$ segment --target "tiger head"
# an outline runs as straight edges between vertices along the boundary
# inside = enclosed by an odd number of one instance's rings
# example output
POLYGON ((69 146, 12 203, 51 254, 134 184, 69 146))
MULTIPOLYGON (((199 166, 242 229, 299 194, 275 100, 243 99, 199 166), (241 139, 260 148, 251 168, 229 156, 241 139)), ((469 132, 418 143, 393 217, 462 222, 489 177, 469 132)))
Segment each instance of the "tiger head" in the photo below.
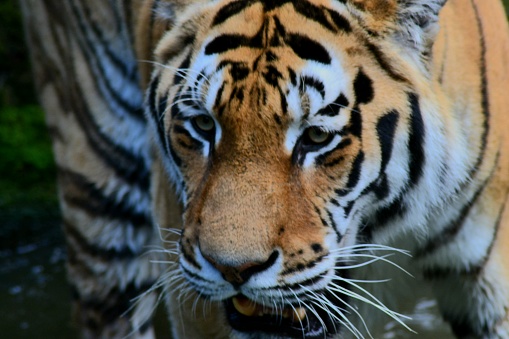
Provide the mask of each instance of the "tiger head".
POLYGON ((156 52, 158 62, 148 92, 149 116, 166 170, 184 204, 183 229, 178 248, 180 270, 190 286, 203 298, 220 303, 229 325, 239 335, 262 332, 265 336, 320 338, 340 332, 349 327, 344 311, 350 308, 349 274, 354 270, 352 253, 366 244, 384 244, 384 229, 411 208, 402 201, 415 191, 426 194, 419 184, 426 179, 424 139, 426 131, 422 110, 438 112, 430 91, 433 81, 430 58, 437 29, 438 11, 445 1, 347 0, 266 1, 248 0, 194 1, 171 2, 172 26, 159 43, 156 52))

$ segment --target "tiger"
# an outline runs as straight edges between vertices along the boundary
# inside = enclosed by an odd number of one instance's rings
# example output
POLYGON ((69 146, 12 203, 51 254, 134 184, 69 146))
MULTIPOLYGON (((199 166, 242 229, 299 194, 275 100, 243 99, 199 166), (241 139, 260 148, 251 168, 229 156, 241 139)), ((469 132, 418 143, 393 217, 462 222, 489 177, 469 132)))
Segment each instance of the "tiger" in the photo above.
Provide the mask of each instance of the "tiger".
POLYGON ((373 320, 394 321, 413 335, 405 316, 388 303, 400 298, 402 280, 422 280, 432 288, 441 315, 457 338, 509 338, 509 265, 505 261, 508 245, 509 142, 503 129, 509 122, 509 29, 500 0, 206 0, 74 1, 64 2, 22 0, 38 90, 45 108, 59 172, 60 199, 69 254, 68 271, 82 325, 91 337, 154 336, 150 312, 164 298, 173 338, 380 338, 373 320))

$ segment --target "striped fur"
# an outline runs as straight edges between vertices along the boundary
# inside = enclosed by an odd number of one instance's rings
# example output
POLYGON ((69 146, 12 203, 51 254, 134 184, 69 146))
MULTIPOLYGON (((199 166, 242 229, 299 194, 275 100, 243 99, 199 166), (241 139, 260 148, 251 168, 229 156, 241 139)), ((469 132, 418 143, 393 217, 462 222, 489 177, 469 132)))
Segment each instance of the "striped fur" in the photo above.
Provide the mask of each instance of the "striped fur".
MULTIPOLYGON (((406 326, 395 305, 389 305, 384 298, 399 300, 399 280, 389 285, 380 280, 400 277, 401 268, 432 286, 442 315, 458 338, 509 338, 509 266, 506 262, 508 243, 509 142, 503 134, 508 121, 509 53, 508 27, 499 0, 305 0, 301 1, 215 0, 147 0, 134 3, 109 1, 92 8, 86 1, 64 6, 69 15, 54 17, 50 24, 27 20, 38 84, 52 134, 59 173, 64 224, 69 245, 69 272, 83 312, 92 312, 104 322, 94 305, 126 305, 124 295, 138 293, 154 282, 159 273, 159 265, 147 266, 144 245, 158 245, 158 236, 149 224, 159 225, 167 258, 154 288, 163 287, 175 338, 304 338, 380 337, 372 320, 382 313, 406 326), (263 315, 242 315, 234 301, 247 297, 263 315), (146 88, 144 116, 138 114, 141 103, 139 83, 146 88), (301 312, 307 317, 290 320, 282 316, 301 312), (103 268, 123 273, 117 282, 103 268), (102 21, 107 12, 117 25, 102 21), (137 69, 133 49, 142 62, 137 69), (86 292, 100 296, 90 302, 86 292)), ((39 21, 51 17, 51 1, 25 6, 25 17, 42 12, 39 21)))
POLYGON ((37 86, 51 135, 58 172, 59 194, 68 254, 67 267, 73 298, 75 320, 86 338, 120 338, 132 333, 140 337, 152 336, 150 314, 155 297, 148 297, 144 303, 140 303, 139 310, 133 310, 133 299, 153 285, 161 269, 150 261, 159 257, 148 250, 159 243, 159 234, 152 226, 152 217, 150 213, 150 161, 148 155, 147 123, 143 111, 143 95, 139 83, 140 76, 132 44, 133 30, 129 22, 133 17, 130 1, 21 1, 37 86), (141 315, 134 318, 132 324, 129 319, 132 314, 141 315))

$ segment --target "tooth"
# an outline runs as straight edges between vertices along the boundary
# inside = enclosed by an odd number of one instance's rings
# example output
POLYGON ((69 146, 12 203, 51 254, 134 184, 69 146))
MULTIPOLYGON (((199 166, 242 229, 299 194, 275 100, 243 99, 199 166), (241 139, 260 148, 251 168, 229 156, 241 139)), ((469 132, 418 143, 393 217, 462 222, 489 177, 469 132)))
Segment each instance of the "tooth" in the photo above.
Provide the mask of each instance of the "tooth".
POLYGON ((257 305, 249 299, 241 297, 233 297, 232 300, 234 306, 237 311, 242 314, 246 316, 252 316, 256 313, 257 309, 257 305))
POLYGON ((299 321, 299 322, 305 319, 306 315, 306 311, 304 308, 300 307, 295 309, 294 309, 292 313, 292 320, 295 321, 299 321))

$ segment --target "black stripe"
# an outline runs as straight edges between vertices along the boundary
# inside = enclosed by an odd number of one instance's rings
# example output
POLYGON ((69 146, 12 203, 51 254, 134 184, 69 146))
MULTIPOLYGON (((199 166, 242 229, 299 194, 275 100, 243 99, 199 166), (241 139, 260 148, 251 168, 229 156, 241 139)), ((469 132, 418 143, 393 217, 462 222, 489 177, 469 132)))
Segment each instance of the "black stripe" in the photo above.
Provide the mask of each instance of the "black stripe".
POLYGON ((392 154, 395 133, 399 117, 399 113, 394 110, 388 113, 378 120, 377 127, 376 127, 381 149, 381 166, 380 173, 384 173, 392 154))
POLYGON ((490 128, 489 122, 490 116, 490 112, 489 108, 490 106, 488 90, 487 68, 486 63, 487 45, 486 47, 485 35, 482 22, 479 11, 475 2, 471 0, 472 6, 475 12, 477 26, 480 37, 480 48, 481 46, 480 65, 481 91, 482 97, 482 113, 484 118, 483 125, 483 131, 480 142, 480 151, 475 164, 469 174, 471 178, 477 173, 483 161, 487 146, 487 140, 490 128))
POLYGON ((103 261, 109 261, 107 262, 132 259, 137 258, 141 253, 134 252, 129 246, 125 245, 120 248, 105 248, 92 244, 68 221, 64 219, 63 222, 63 229, 66 235, 69 245, 73 251, 79 251, 80 255, 84 253, 97 259, 103 261))
POLYGON ((186 149, 193 151, 201 151, 204 147, 203 143, 199 140, 193 138, 189 131, 180 125, 174 124, 173 129, 173 133, 175 134, 175 138, 177 138, 177 141, 180 146, 186 149))
MULTIPOLYGON (((298 298, 297 300, 301 301, 308 297, 308 293, 306 290, 302 291, 302 286, 312 286, 317 284, 327 276, 327 272, 322 272, 317 274, 312 278, 290 285, 278 286, 277 290, 288 291, 292 291, 289 298, 294 297, 298 298)), ((319 261, 323 260, 324 256, 320 256, 315 260, 319 261)), ((274 288, 259 288, 262 290, 270 290, 274 288)))
POLYGON ((262 46, 251 46, 252 38, 246 36, 235 34, 224 34, 215 38, 210 42, 209 42, 205 48, 205 55, 219 54, 223 53, 227 51, 236 49, 240 47, 256 47, 260 48, 262 46))
POLYGON ((275 16, 273 19, 274 19, 275 28, 270 41, 269 42, 269 46, 272 47, 279 47, 283 45, 283 40, 286 35, 286 31, 284 27, 281 23, 278 17, 275 16))
POLYGON ((382 227, 395 218, 399 216, 400 217, 406 213, 407 209, 406 205, 403 201, 403 197, 406 192, 402 192, 397 198, 388 205, 376 211, 375 223, 377 228, 382 227))
POLYGON ((288 114, 288 104, 285 93, 283 91, 280 87, 278 87, 278 91, 280 96, 281 110, 284 116, 288 114))
MULTIPOLYGON (((217 110, 220 106, 223 92, 225 87, 225 83, 223 82, 217 92, 215 96, 215 99, 213 108, 217 110)), ((217 114, 220 116, 222 115, 222 110, 217 114)))
POLYGON ((225 22, 225 21, 239 13, 248 7, 260 1, 258 0, 243 0, 241 1, 234 1, 223 7, 217 12, 212 22, 211 27, 212 28, 225 22))
POLYGON ((289 34, 285 37, 285 41, 289 47, 293 50, 296 55, 305 60, 311 60, 316 61, 323 64, 331 64, 331 58, 328 52, 322 45, 315 41, 303 35, 297 34, 289 34))
POLYGON ((442 24, 440 29, 444 37, 445 42, 444 43, 444 47, 441 58, 441 65, 440 70, 438 73, 438 82, 443 85, 443 80, 445 72, 445 68, 447 64, 448 55, 447 53, 449 50, 449 44, 447 26, 442 24))
POLYGON ((263 5, 265 13, 266 12, 271 11, 277 8, 281 7, 290 2, 292 2, 292 0, 266 0, 262 1, 258 1, 261 2, 263 5))
POLYGON ((345 218, 348 218, 349 214, 350 214, 353 207, 355 203, 355 201, 352 201, 348 202, 346 206, 345 205, 344 210, 345 218))
POLYGON ((278 87, 279 81, 279 80, 283 78, 283 76, 277 69, 277 68, 272 65, 268 65, 262 74, 263 77, 266 82, 273 87, 278 87))
MULTIPOLYGON (((443 279, 452 276, 458 276, 468 277, 469 279, 478 280, 480 275, 483 273, 483 270, 490 257, 498 237, 498 233, 500 229, 502 218, 505 212, 509 190, 505 190, 504 199, 501 199, 501 206, 498 211, 497 218, 494 223, 494 229, 490 244, 486 250, 486 253, 479 263, 471 263, 468 267, 464 267, 460 270, 452 268, 432 268, 424 271, 424 278, 431 280, 432 279, 443 279)), ((490 181, 488 178, 486 182, 490 181)))
POLYGON ((338 13, 332 10, 326 9, 326 10, 330 16, 338 31, 343 31, 347 33, 351 32, 351 26, 348 20, 344 17, 338 13))
MULTIPOLYGON (((191 53, 190 51, 183 61, 178 68, 178 69, 182 71, 176 71, 173 79, 173 86, 178 86, 186 79, 184 75, 186 72, 185 70, 189 67, 191 58, 191 53)), ((181 111, 179 107, 180 104, 171 104, 171 116, 173 119, 180 115, 181 111)), ((178 91, 175 97, 174 101, 179 102, 185 96, 190 94, 184 92, 184 86, 181 86, 178 91)))
POLYGON ((166 138, 167 142, 167 147, 172 158, 176 166, 179 167, 182 165, 182 160, 176 153, 173 147, 172 141, 171 137, 167 137, 169 138, 166 138))
MULTIPOLYGON (((374 191, 378 199, 385 199, 389 194, 390 187, 387 176, 384 172, 391 157, 395 132, 400 114, 396 111, 392 111, 380 119, 377 125, 377 132, 381 145, 382 159, 380 175, 376 181, 369 185, 367 189, 363 191, 363 194, 374 191)), ((410 93, 409 99, 412 110, 410 138, 409 143, 410 163, 409 167, 410 175, 410 180, 413 186, 417 184, 422 174, 424 163, 424 147, 423 143, 424 135, 424 127, 417 96, 410 93)), ((410 187, 406 187, 393 202, 377 211, 375 221, 370 227, 366 228, 367 233, 371 233, 387 224, 395 218, 403 216, 407 209, 403 201, 403 198, 410 187)))
POLYGON ((235 81, 239 81, 243 80, 249 75, 250 71, 249 67, 244 63, 240 63, 236 62, 238 63, 231 63, 231 66, 229 74, 230 74, 234 82, 235 81))
POLYGON ((137 282, 130 282, 123 289, 112 285, 107 294, 102 299, 95 295, 91 296, 89 295, 85 296, 80 294, 80 290, 75 286, 72 287, 72 293, 74 298, 79 300, 80 306, 80 311, 87 315, 87 326, 94 329, 105 328, 107 324, 117 323, 122 318, 130 318, 130 315, 134 309, 134 300, 154 285, 155 281, 146 281, 141 283, 137 282))
POLYGON ((344 236, 340 233, 336 223, 335 222, 333 218, 333 217, 332 213, 328 210, 327 209, 327 214, 331 223, 331 226, 335 232, 337 236, 336 239, 337 243, 339 244, 341 240, 343 237, 344 236))
POLYGON ((318 166, 324 165, 325 166, 329 166, 326 161, 339 150, 341 150, 351 145, 352 141, 350 138, 345 138, 339 142, 334 148, 317 156, 315 160, 315 164, 318 166))
POLYGON ((308 76, 304 76, 302 79, 303 84, 307 87, 309 87, 313 88, 321 94, 322 100, 325 96, 325 87, 323 83, 317 79, 313 77, 308 76))
POLYGON ((150 227, 151 223, 150 216, 142 212, 138 212, 129 200, 129 195, 118 197, 113 194, 107 195, 96 186, 95 184, 79 173, 68 170, 60 169, 59 174, 59 178, 61 186, 66 188, 63 193, 65 201, 69 204, 86 212, 90 215, 111 219, 119 220, 127 224, 130 224, 135 227, 150 227))
MULTIPOLYGON (((210 280, 206 279, 200 275, 194 273, 190 271, 184 266, 180 266, 180 269, 187 275, 190 280, 196 280, 200 282, 204 282, 210 285, 211 284, 215 284, 215 282, 210 280)), ((196 282, 193 282, 195 286, 198 285, 196 282)))
POLYGON ((276 112, 275 114, 274 112, 273 117, 275 121, 278 125, 282 125, 282 121, 278 114, 276 112))
POLYGON ((360 178, 362 167, 362 166, 364 159, 364 152, 360 151, 353 163, 351 172, 350 173, 347 184, 346 188, 350 189, 354 188, 357 184, 360 178))
POLYGON ((426 256, 434 252, 439 248, 444 246, 450 243, 457 238, 455 237, 460 231, 464 225, 464 223, 470 212, 474 204, 477 203, 478 199, 483 192, 487 185, 490 177, 483 183, 475 193, 473 197, 464 205, 459 214, 457 218, 448 226, 436 236, 427 241, 427 244, 414 252, 414 258, 420 258, 426 256))
POLYGON ((506 190, 505 198, 500 209, 499 210, 497 218, 494 224, 494 230, 491 242, 490 243, 483 258, 478 263, 471 263, 466 267, 458 269, 447 267, 440 267, 430 268, 423 271, 423 277, 428 280, 437 280, 446 279, 452 277, 460 277, 474 281, 478 280, 484 269, 491 255, 494 245, 498 238, 497 238, 500 227, 501 219, 505 211, 506 204, 508 193, 506 190))
MULTIPOLYGON (((77 19, 77 23, 81 32, 82 39, 76 39, 80 48, 88 60, 90 64, 96 67, 88 67, 95 76, 93 78, 97 88, 103 88, 108 99, 104 102, 109 105, 112 113, 118 113, 118 108, 110 106, 113 100, 123 111, 139 122, 144 122, 142 106, 142 97, 141 88, 139 91, 140 102, 133 103, 129 100, 135 97, 123 98, 119 92, 112 87, 112 81, 118 81, 118 79, 110 79, 106 76, 107 72, 105 71, 103 59, 98 58, 97 46, 101 46, 107 59, 123 76, 123 81, 130 83, 130 85, 139 89, 139 78, 136 60, 125 57, 129 54, 124 52, 122 57, 117 57, 110 49, 111 42, 106 40, 101 32, 89 17, 86 18, 86 22, 80 14, 76 4, 71 2, 70 4, 74 15, 77 19), (89 28, 95 33, 97 41, 90 38, 87 32, 90 32, 89 28), (128 64, 126 60, 131 60, 132 62, 128 64)), ((85 17, 90 10, 84 7, 85 17)), ((131 48, 126 46, 126 50, 131 48)))
POLYGON ((99 157, 106 164, 121 178, 132 185, 137 185, 144 191, 148 190, 149 184, 149 171, 145 159, 140 155, 136 154, 116 143, 108 136, 102 133, 101 130, 94 119, 87 102, 82 96, 82 92, 77 83, 73 83, 70 93, 74 112, 83 132, 85 133, 89 145, 99 157))
POLYGON ((391 67, 389 62, 388 62, 387 58, 383 53, 378 47, 371 43, 366 41, 365 45, 366 45, 369 51, 374 57, 377 62, 381 68, 383 70, 394 80, 401 82, 409 82, 406 78, 391 67))
POLYGON ((360 68, 353 83, 355 96, 356 96, 356 106, 369 103, 374 99, 374 93, 373 82, 370 77, 366 75, 362 68, 360 68))
POLYGON ((362 167, 362 165, 364 161, 365 155, 364 157, 364 152, 360 151, 358 155, 356 157, 352 165, 352 167, 350 173, 348 177, 348 181, 345 189, 339 189, 335 190, 336 194, 339 196, 344 196, 348 194, 357 184, 360 178, 362 167))
POLYGON ((178 69, 175 73, 173 80, 173 86, 179 85, 186 79, 185 76, 190 65, 192 53, 192 51, 189 51, 188 53, 181 64, 179 65, 178 69))
POLYGON ((369 193, 370 192, 374 192, 378 200, 382 200, 388 197, 390 193, 390 188, 388 180, 386 173, 381 173, 380 176, 365 189, 362 191, 361 195, 364 195, 369 193))
POLYGON ((167 153, 167 150, 164 146, 166 143, 166 139, 164 129, 164 123, 163 119, 167 101, 167 96, 163 99, 159 99, 159 103, 156 104, 156 97, 157 87, 159 83, 159 76, 155 76, 151 81, 149 86, 147 98, 148 104, 148 108, 150 116, 154 122, 157 129, 157 134, 160 144, 163 145, 164 151, 167 153), (166 104, 162 107, 164 102, 166 104))
POLYGON ((239 105, 241 105, 244 99, 244 93, 245 87, 243 86, 235 86, 232 91, 230 97, 229 102, 233 102, 235 98, 239 103, 239 105))
POLYGON ((409 143, 408 145, 410 158, 409 161, 409 166, 410 182, 413 186, 417 185, 423 173, 423 169, 425 164, 424 137, 425 133, 425 128, 422 115, 421 113, 419 99, 417 95, 412 93, 413 94, 409 94, 409 102, 412 114, 411 117, 411 128, 409 138, 409 143))
MULTIPOLYGON (((333 167, 338 165, 344 161, 345 160, 344 156, 339 156, 336 158, 330 159, 330 160, 324 163, 323 164, 324 167, 333 167)), ((334 177, 330 177, 331 179, 336 180, 334 177)))
MULTIPOLYGON (((349 102, 345 95, 341 92, 340 94, 335 100, 333 103, 329 104, 325 107, 320 109, 316 114, 317 115, 327 116, 332 117, 339 115, 340 110, 343 108, 348 108, 349 102)), ((325 91, 324 94, 321 96, 324 97, 325 95, 325 91)))
POLYGON ((347 132, 356 137, 360 139, 362 135, 362 118, 359 109, 354 107, 355 108, 351 110, 350 116, 350 120, 349 124, 345 130, 347 132))
POLYGON ((318 23, 323 27, 335 33, 340 31, 349 32, 351 31, 350 23, 342 16, 338 13, 326 8, 315 6, 306 1, 276 0, 263 1, 257 0, 244 0, 242 1, 232 2, 220 9, 213 19, 211 27, 212 28, 223 23, 230 18, 238 14, 248 7, 256 3, 262 3, 265 13, 281 7, 291 2, 296 12, 318 23))
MULTIPOLYGON (((197 263, 193 255, 192 254, 192 246, 190 243, 189 239, 182 237, 181 239, 180 246, 181 250, 180 252, 186 261, 190 264, 196 268, 200 270, 202 269, 201 265, 197 263), (187 244, 187 247, 184 243, 183 245, 184 240, 187 244), (189 252, 187 251, 190 250, 189 252)), ((181 265, 180 264, 180 268, 184 269, 185 268, 181 265)), ((204 279, 200 277, 201 280, 206 280, 204 279)))
POLYGON ((293 1, 292 3, 297 13, 302 15, 309 19, 318 23, 323 27, 334 33, 341 31, 348 33, 351 32, 351 28, 350 24, 348 20, 338 13, 329 9, 322 7, 317 7, 306 1, 293 1), (332 23, 329 19, 329 16, 332 20, 332 23))
POLYGON ((329 226, 325 219, 321 216, 321 212, 319 208, 314 204, 313 203, 314 210, 318 216, 323 226, 327 227, 329 226))
POLYGON ((292 68, 288 67, 288 72, 290 80, 293 86, 297 87, 297 77, 295 72, 292 68))

